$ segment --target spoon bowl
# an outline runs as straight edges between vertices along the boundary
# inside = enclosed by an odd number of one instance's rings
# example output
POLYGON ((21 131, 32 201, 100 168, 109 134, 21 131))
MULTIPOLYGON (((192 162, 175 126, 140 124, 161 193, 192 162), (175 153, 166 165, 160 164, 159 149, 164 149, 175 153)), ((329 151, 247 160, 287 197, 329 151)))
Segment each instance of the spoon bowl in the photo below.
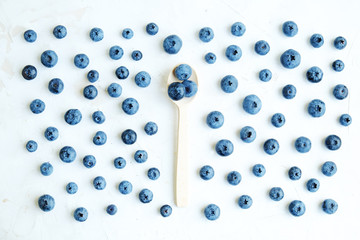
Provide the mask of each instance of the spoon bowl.
MULTIPOLYGON (((188 145, 187 128, 188 124, 187 117, 187 108, 189 107, 190 103, 196 95, 189 97, 185 97, 177 101, 170 99, 177 106, 178 112, 178 118, 177 141, 176 159, 175 166, 175 204, 179 207, 184 207, 188 205, 188 177, 188 145)), ((167 86, 174 82, 183 82, 176 78, 174 72, 177 64, 171 71, 167 80, 167 86)), ((188 79, 194 82, 198 85, 198 78, 196 73, 192 67, 192 76, 188 79)))

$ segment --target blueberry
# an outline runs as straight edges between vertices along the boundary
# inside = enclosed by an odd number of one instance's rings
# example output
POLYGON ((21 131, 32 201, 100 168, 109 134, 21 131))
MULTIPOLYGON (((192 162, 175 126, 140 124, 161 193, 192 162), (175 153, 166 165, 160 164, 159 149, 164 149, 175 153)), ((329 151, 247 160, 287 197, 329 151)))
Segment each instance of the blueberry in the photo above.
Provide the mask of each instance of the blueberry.
POLYGON ((125 113, 129 115, 133 115, 137 112, 139 108, 139 104, 136 99, 132 98, 128 98, 124 100, 122 104, 122 108, 125 113))
POLYGON ((82 69, 86 68, 87 67, 89 63, 89 59, 86 54, 77 54, 74 58, 74 65, 79 68, 82 69))
POLYGON ((180 100, 185 97, 185 88, 184 84, 183 84, 179 82, 172 82, 168 87, 168 95, 172 100, 176 101, 180 100))
POLYGON ((37 35, 35 31, 33 30, 28 30, 24 32, 24 38, 26 41, 31 43, 36 41, 37 37, 37 35))
POLYGON ((347 40, 344 37, 340 36, 338 37, 334 40, 334 45, 336 49, 341 50, 345 48, 347 44, 347 40))
POLYGON ((242 128, 240 132, 240 136, 241 140, 245 142, 246 143, 250 143, 254 141, 256 137, 256 132, 253 128, 249 126, 246 126, 242 128))
POLYGON ((145 133, 150 136, 151 136, 157 133, 158 129, 158 127, 156 123, 154 122, 150 122, 146 123, 146 124, 144 128, 145 133))
POLYGON ((93 138, 93 143, 96 145, 104 145, 106 143, 107 139, 107 134, 106 136, 105 132, 101 131, 97 131, 99 132, 96 132, 93 138))
POLYGON ((31 140, 27 142, 26 145, 26 149, 30 152, 34 152, 36 151, 38 146, 37 142, 33 141, 35 140, 31 140))
POLYGON ((45 104, 42 100, 38 99, 33 100, 30 104, 30 109, 34 114, 38 114, 42 113, 45 109, 45 104))
POLYGON ((116 205, 112 204, 107 207, 106 212, 110 215, 115 215, 117 213, 117 209, 116 205))
POLYGON ((295 200, 290 203, 288 209, 289 207, 289 212, 294 216, 298 217, 303 215, 304 214, 306 210, 305 205, 302 201, 298 200, 295 200))
POLYGON ((41 164, 40 169, 41 174, 44 176, 48 176, 52 174, 53 172, 53 166, 48 162, 44 162, 46 163, 41 164))
POLYGON ((105 189, 106 185, 106 181, 104 177, 100 176, 96 177, 93 181, 93 186, 94 186, 96 190, 101 190, 105 189))
POLYGON ((147 161, 148 157, 148 155, 146 151, 144 150, 137 150, 134 155, 134 160, 138 163, 143 163, 147 161))
POLYGON ((126 165, 126 161, 125 159, 121 157, 118 157, 114 159, 114 164, 115 168, 119 169, 123 169, 126 165))
POLYGON ((51 80, 50 81, 48 85, 48 88, 51 93, 55 94, 59 94, 63 91, 64 87, 64 84, 62 80, 58 78, 55 78, 51 80))
POLYGON ((338 150, 341 146, 341 141, 340 137, 339 137, 336 135, 329 135, 325 140, 325 146, 330 150, 338 150))
POLYGON ((265 166, 261 164, 257 164, 253 166, 252 170, 253 174, 257 177, 261 177, 265 175, 266 171, 265 167, 263 167, 265 166))
POLYGON ((144 88, 150 85, 151 81, 151 77, 150 74, 145 71, 140 71, 142 72, 137 73, 135 77, 135 82, 137 86, 144 88))
POLYGON ((118 188, 120 192, 121 193, 125 195, 131 193, 132 191, 132 184, 128 181, 123 181, 119 184, 118 188))
POLYGON ((129 28, 125 28, 122 32, 122 36, 126 39, 131 39, 134 35, 133 31, 131 31, 133 30, 129 28))
POLYGON ((321 69, 319 67, 315 66, 307 70, 306 76, 308 80, 309 81, 313 83, 317 83, 321 81, 323 77, 323 73, 321 69))
POLYGON ((130 145, 135 143, 137 139, 137 135, 136 132, 131 129, 128 129, 124 131, 121 136, 122 140, 125 144, 130 145))
POLYGON ((221 87, 222 90, 226 93, 232 93, 237 89, 238 85, 238 80, 232 75, 228 75, 224 77, 223 77, 220 83, 221 87))
POLYGON ((310 44, 315 48, 320 48, 324 43, 324 39, 322 35, 320 34, 313 34, 310 39, 310 44))
POLYGON ((105 120, 106 119, 105 116, 102 111, 96 111, 92 114, 92 118, 94 122, 98 124, 102 124, 105 120))
POLYGON ((338 207, 338 206, 337 202, 332 199, 327 199, 323 201, 322 206, 323 211, 328 214, 333 214, 337 211, 338 207))
POLYGON ((145 203, 150 203, 153 199, 153 194, 151 190, 147 189, 144 189, 140 191, 139 195, 139 199, 141 202, 147 204, 145 203))
POLYGON ((209 64, 214 64, 216 61, 216 55, 214 53, 210 52, 206 54, 204 58, 205 58, 205 61, 209 64))
POLYGON ((120 97, 122 93, 122 89, 121 85, 120 85, 116 83, 112 83, 108 86, 107 91, 110 97, 116 98, 120 97))
POLYGON ((282 188, 278 187, 274 187, 270 189, 269 194, 270 199, 274 201, 278 201, 282 200, 284 196, 284 192, 283 192, 282 188))
POLYGON ((320 183, 317 179, 313 178, 309 180, 308 180, 306 184, 306 188, 307 186, 308 191, 313 192, 319 191, 318 190, 320 186, 320 183))
POLYGON ((282 127, 285 123, 286 120, 284 115, 280 113, 277 113, 272 116, 271 121, 272 125, 278 128, 282 127))
POLYGON ((58 129, 54 127, 49 127, 45 130, 44 134, 45 138, 50 141, 53 141, 57 139, 59 135, 58 129))
POLYGON ((181 80, 182 81, 187 80, 191 77, 192 73, 192 68, 187 64, 181 64, 175 68, 174 73, 177 79, 181 80))
POLYGON ((98 93, 97 88, 93 85, 89 85, 87 86, 83 89, 83 93, 84 97, 90 100, 92 100, 96 98, 98 93))
POLYGON ((289 84, 284 87, 283 86, 282 93, 284 97, 284 98, 289 99, 293 99, 296 95, 296 87, 293 85, 289 84))
POLYGON ((94 70, 90 70, 87 75, 87 77, 88 81, 92 83, 97 81, 99 79, 99 75, 98 71, 94 70))
POLYGON ((336 99, 341 100, 345 99, 348 95, 348 89, 345 85, 341 84, 339 84, 335 86, 333 90, 333 95, 334 95, 336 99))
POLYGON ((252 198, 250 196, 246 195, 243 195, 239 197, 238 202, 239 207, 243 209, 247 209, 251 207, 253 202, 252 198))
POLYGON ((158 25, 154 23, 151 23, 147 24, 146 28, 146 32, 150 35, 156 35, 158 33, 159 29, 158 25))
POLYGON ((313 99, 308 105, 308 112, 312 117, 316 117, 316 118, 320 117, 324 115, 326 110, 325 103, 322 101, 318 99, 313 99))
POLYGON ((280 59, 281 63, 284 68, 291 69, 295 68, 299 66, 301 62, 301 56, 297 51, 292 49, 288 49, 281 55, 280 59))
POLYGON ((220 209, 217 205, 213 204, 209 204, 204 210, 204 214, 207 219, 213 221, 219 218, 220 214, 220 209))
POLYGON ((331 161, 326 161, 328 162, 325 162, 322 166, 321 170, 324 175, 330 177, 334 175, 337 171, 337 167, 335 163, 331 161))
POLYGON ((263 146, 263 148, 266 153, 270 155, 273 155, 278 152, 279 148, 279 144, 277 140, 275 139, 270 139, 266 140, 263 146))
POLYGON ((49 212, 49 211, 53 210, 53 209, 55 205, 55 201, 53 197, 47 194, 40 196, 38 200, 38 205, 41 210, 45 212, 49 212))
POLYGON ((239 22, 235 22, 231 27, 231 31, 232 35, 236 36, 238 37, 243 36, 244 32, 245 34, 246 29, 245 25, 243 23, 239 22))
POLYGON ((228 156, 232 154, 233 152, 233 145, 231 141, 226 139, 221 139, 223 140, 218 141, 215 147, 215 149, 218 155, 223 156, 228 156))
POLYGON ((260 55, 266 55, 270 50, 270 46, 265 40, 261 40, 257 42, 256 43, 254 47, 255 52, 260 55))
POLYGON ((136 61, 137 61, 141 60, 143 56, 141 51, 137 50, 134 50, 131 55, 132 59, 136 61))
POLYGON ((181 83, 185 86, 185 97, 189 97, 188 98, 193 96, 197 93, 198 89, 197 84, 193 81, 189 80, 185 80, 181 83))
POLYGON ((299 180, 301 178, 302 172, 300 168, 295 166, 294 166, 290 168, 288 172, 288 175, 291 180, 299 180))
POLYGON ((288 21, 284 23, 282 27, 283 32, 286 36, 291 37, 295 36, 298 32, 298 27, 296 23, 292 21, 288 21))
POLYGON ((77 221, 82 222, 86 221, 88 217, 88 213, 87 209, 83 207, 81 207, 77 208, 74 212, 74 219, 77 221))
POLYGON ((348 114, 342 114, 339 119, 340 124, 344 126, 349 126, 352 122, 352 117, 348 114))
POLYGON ((82 116, 81 112, 77 109, 70 109, 65 113, 64 118, 67 123, 71 125, 75 125, 79 123, 81 121, 82 117, 82 116))
POLYGON ((83 165, 87 168, 93 168, 96 164, 96 158, 92 155, 86 155, 83 159, 83 165))
POLYGON ((240 183, 242 178, 240 173, 236 171, 234 171, 230 172, 227 176, 227 179, 228 183, 235 186, 239 184, 240 183))
POLYGON ((37 74, 37 70, 34 66, 30 65, 26 65, 23 69, 22 71, 22 75, 24 79, 28 80, 32 80, 36 78, 37 74))
POLYGON ((66 30, 65 26, 61 25, 56 26, 53 30, 53 34, 57 39, 61 39, 65 37, 66 37, 67 33, 67 28, 66 30))
POLYGON ((199 172, 201 178, 204 180, 209 180, 213 178, 214 174, 214 170, 211 166, 207 165, 203 166, 200 170, 200 174, 199 172))
POLYGON ((212 111, 207 115, 206 122, 209 127, 215 129, 220 128, 224 123, 224 117, 222 113, 218 111, 212 111))
POLYGON ((95 28, 91 29, 91 30, 89 35, 92 41, 96 42, 101 41, 104 37, 104 33, 102 29, 98 28, 95 28))
POLYGON ((41 55, 41 61, 44 66, 50 68, 54 67, 57 63, 58 61, 58 57, 56 53, 54 51, 50 50, 45 50, 41 55))
POLYGON ((75 149, 70 146, 66 146, 62 148, 59 153, 59 156, 62 161, 66 163, 70 163, 74 161, 76 157, 76 153, 75 149))
POLYGON ((255 95, 252 94, 245 97, 243 101, 243 109, 248 113, 254 115, 258 113, 261 109, 262 105, 262 103, 259 97, 255 95))
POLYGON ((167 205, 163 205, 160 209, 160 214, 164 217, 168 217, 172 214, 172 210, 171 206, 167 205))
POLYGON ((129 71, 125 66, 121 66, 117 68, 115 72, 115 76, 116 75, 118 79, 122 80, 126 79, 129 75, 129 71))
POLYGON ((345 66, 344 67, 344 62, 340 60, 335 60, 332 64, 332 66, 333 70, 337 72, 341 72, 343 70, 345 66))
POLYGON ((160 176, 160 171, 156 168, 150 168, 148 171, 147 175, 150 180, 157 180, 160 176))
POLYGON ((201 41, 205 42, 209 42, 214 38, 214 34, 213 30, 209 27, 206 27, 202 28, 199 32, 199 37, 201 41))
POLYGON ((163 44, 164 51, 168 53, 169 54, 177 54, 180 50, 182 46, 182 40, 176 35, 170 35, 164 39, 163 44))
POLYGON ((242 51, 240 47, 236 45, 231 45, 229 46, 228 46, 225 52, 226 57, 231 61, 237 61, 241 58, 242 54, 242 51))
POLYGON ((264 82, 267 82, 271 80, 272 76, 272 72, 268 69, 264 69, 260 71, 259 74, 259 79, 264 82))
POLYGON ((66 189, 67 193, 71 194, 75 194, 78 190, 78 186, 75 182, 71 182, 66 185, 66 189))
POLYGON ((119 46, 114 46, 109 49, 109 54, 110 58, 114 60, 118 60, 122 58, 124 52, 122 48, 119 46))
POLYGON ((303 137, 300 137, 295 140, 295 145, 294 143, 296 150, 300 153, 306 153, 310 151, 311 147, 311 142, 309 138, 301 136, 303 137))

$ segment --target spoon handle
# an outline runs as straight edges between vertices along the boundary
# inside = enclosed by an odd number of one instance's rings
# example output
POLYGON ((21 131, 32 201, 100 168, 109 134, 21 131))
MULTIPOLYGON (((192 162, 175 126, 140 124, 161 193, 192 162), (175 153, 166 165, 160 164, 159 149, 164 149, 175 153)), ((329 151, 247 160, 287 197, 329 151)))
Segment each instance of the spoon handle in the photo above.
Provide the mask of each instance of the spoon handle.
POLYGON ((184 207, 188 205, 188 154, 187 147, 188 143, 187 132, 187 109, 183 106, 178 107, 178 137, 177 142, 176 165, 176 180, 175 178, 176 183, 175 192, 176 190, 175 197, 175 204, 179 207, 184 207))

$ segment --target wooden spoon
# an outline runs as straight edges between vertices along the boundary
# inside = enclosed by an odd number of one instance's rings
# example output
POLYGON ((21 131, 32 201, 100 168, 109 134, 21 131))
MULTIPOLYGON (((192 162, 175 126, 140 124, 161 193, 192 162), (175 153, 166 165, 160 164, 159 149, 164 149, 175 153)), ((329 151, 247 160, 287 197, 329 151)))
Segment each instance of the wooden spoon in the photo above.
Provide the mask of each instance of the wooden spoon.
MULTIPOLYGON (((176 170, 175 179, 175 204, 179 207, 184 207, 188 205, 188 145, 187 128, 188 124, 187 115, 187 111, 189 104, 194 98, 196 94, 189 98, 185 97, 180 100, 175 101, 170 98, 177 107, 178 111, 177 149, 176 153, 176 157, 175 172, 176 170)), ((177 66, 175 66, 171 71, 169 75, 167 85, 169 86, 171 83, 180 81, 174 76, 174 71, 177 66)), ((188 79, 194 81, 198 86, 198 81, 197 74, 192 67, 192 76, 188 79)))

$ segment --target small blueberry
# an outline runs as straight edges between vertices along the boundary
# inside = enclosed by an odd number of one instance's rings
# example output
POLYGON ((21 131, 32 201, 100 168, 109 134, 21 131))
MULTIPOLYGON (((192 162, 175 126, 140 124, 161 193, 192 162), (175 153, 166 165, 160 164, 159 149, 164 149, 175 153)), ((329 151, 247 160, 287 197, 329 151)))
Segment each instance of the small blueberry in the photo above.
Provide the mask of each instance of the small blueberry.
POLYGON ((121 59, 124 53, 123 49, 119 46, 114 46, 109 49, 109 54, 110 58, 114 60, 118 60, 121 59))
POLYGON ((66 190, 68 194, 75 194, 78 190, 78 186, 75 182, 71 182, 66 185, 66 190))
POLYGON ((96 132, 93 138, 93 143, 96 145, 104 145, 106 143, 107 139, 107 134, 106 136, 105 132, 101 131, 97 131, 99 132, 96 132))
POLYGON ((257 42, 256 43, 254 47, 255 52, 260 55, 266 55, 270 50, 270 45, 265 40, 261 40, 257 42))
POLYGON ((348 114, 342 114, 339 119, 340 124, 343 126, 349 126, 352 122, 352 117, 348 114))
POLYGON ((250 196, 246 195, 243 195, 239 197, 238 202, 239 207, 243 209, 247 209, 251 207, 253 202, 252 198, 250 196))
POLYGON ((160 177, 160 173, 159 169, 155 168, 150 168, 147 173, 148 178, 151 180, 156 180, 160 177))
POLYGON ((232 75, 228 75, 224 77, 223 77, 220 83, 221 89, 226 93, 232 93, 237 89, 238 85, 238 80, 232 75))
POLYGON ((107 207, 106 212, 110 215, 115 215, 117 213, 117 209, 116 205, 112 204, 107 207))
POLYGON ((144 128, 145 133, 150 136, 151 136, 157 133, 158 129, 158 127, 156 123, 154 122, 150 122, 146 123, 146 124, 144 128))
POLYGON ((169 54, 177 54, 180 50, 182 46, 182 40, 176 35, 170 35, 164 39, 163 44, 164 51, 168 53, 169 54))
POLYGON ((187 64, 181 64, 175 68, 174 73, 177 79, 181 80, 182 81, 187 80, 191 77, 192 73, 192 68, 187 64))
POLYGON ((221 127, 224 123, 224 117, 222 113, 218 111, 212 111, 207 115, 206 122, 209 127, 213 129, 216 129, 221 127))
POLYGON ((324 115, 326 110, 325 103, 322 101, 318 99, 313 99, 308 105, 308 112, 311 116, 316 118, 320 117, 324 115))
POLYGON ((81 120, 82 119, 82 115, 80 111, 77 109, 70 109, 65 113, 64 117, 65 121, 70 125, 74 125, 78 124, 81 120))
POLYGON ((105 120, 106 119, 105 116, 102 111, 96 111, 92 114, 92 118, 94 122, 98 124, 102 124, 105 120))
POLYGON ((232 35, 236 36, 238 37, 243 36, 244 32, 245 34, 246 29, 245 25, 243 23, 239 22, 235 22, 231 27, 231 31, 232 35))
POLYGON ((117 68, 115 72, 115 76, 116 75, 118 79, 122 80, 126 79, 129 75, 129 71, 125 66, 121 66, 117 68))
POLYGON ((345 66, 343 61, 339 60, 335 60, 332 64, 332 66, 333 70, 337 72, 341 72, 344 68, 345 66))
POLYGON ((220 214, 220 209, 217 205, 213 204, 209 204, 204 210, 204 214, 207 219, 213 221, 219 218, 220 214))
POLYGON ((122 93, 122 89, 121 85, 120 85, 116 83, 112 83, 108 86, 107 91, 110 97, 116 98, 120 97, 122 93))
POLYGON ((330 150, 335 151, 333 150, 338 150, 341 146, 341 141, 340 137, 339 137, 336 135, 329 135, 325 140, 325 146, 330 150))
POLYGON ((260 71, 259 74, 259 79, 264 82, 267 82, 271 80, 272 76, 272 72, 268 69, 264 69, 260 71))
POLYGON ((242 128, 240 132, 240 136, 241 140, 245 142, 246 143, 250 143, 254 141, 256 137, 256 133, 255 129, 249 126, 246 126, 242 128))
POLYGON ((168 217, 172 214, 172 210, 171 206, 167 205, 163 205, 160 209, 160 214, 164 217, 168 217))
POLYGON ((143 163, 147 161, 148 157, 148 155, 146 151, 144 150, 137 150, 134 155, 134 160, 138 163, 143 163))
POLYGON ((44 134, 45 138, 49 141, 53 141, 57 139, 59 135, 59 132, 57 128, 53 127, 49 127, 45 130, 44 134))
POLYGON ((137 73, 135 77, 135 81, 136 85, 142 88, 144 88, 150 85, 151 81, 151 77, 150 74, 145 71, 140 71, 142 72, 137 73))
POLYGON ((243 101, 243 109, 248 113, 254 115, 258 113, 261 109, 262 105, 262 103, 259 97, 253 94, 245 97, 243 101))
POLYGON ((93 168, 96 164, 96 158, 92 155, 86 155, 83 159, 83 165, 87 168, 93 168))
POLYGON ((307 70, 306 75, 306 76, 308 80, 309 81, 313 83, 317 83, 321 81, 323 77, 323 72, 319 67, 315 66, 307 70))
POLYGON ((53 172, 53 166, 48 162, 44 162, 46 163, 41 164, 40 169, 41 174, 44 176, 48 176, 52 174, 53 172))
POLYGON ((26 65, 23 69, 22 71, 22 75, 24 79, 28 80, 32 80, 36 78, 37 74, 37 70, 34 66, 30 65, 26 65))
POLYGON ((228 46, 225 52, 226 57, 231 61, 237 61, 241 58, 242 54, 242 51, 240 47, 236 45, 231 45, 229 46, 228 46))
POLYGON ((33 140, 29 140, 26 144, 26 149, 30 152, 34 152, 36 151, 38 146, 37 142, 36 142, 33 140))
POLYGON ((288 175, 291 180, 299 180, 301 178, 302 174, 302 172, 300 168, 295 166, 294 166, 290 168, 288 172, 288 175))
POLYGON ((96 190, 101 190, 105 189, 106 185, 106 181, 104 177, 100 176, 96 177, 93 181, 93 186, 94 186, 96 190))
POLYGON ((271 121, 272 125, 278 128, 282 127, 285 123, 286 120, 284 115, 280 113, 277 113, 272 116, 271 121))
POLYGON ((66 163, 70 163, 74 161, 76 157, 76 153, 75 149, 70 146, 64 146, 59 152, 59 156, 62 161, 66 163))
POLYGON ((234 171, 230 172, 227 176, 227 179, 228 183, 235 186, 239 184, 241 181, 242 177, 240 173, 236 171, 234 171))
POLYGON ((215 147, 217 154, 223 157, 231 155, 233 152, 233 145, 231 141, 226 139, 221 139, 223 140, 218 141, 215 147))
POLYGON ((278 152, 279 148, 279 144, 277 140, 275 139, 270 139, 266 140, 263 146, 263 148, 266 153, 270 155, 273 155, 278 152))
POLYGON ((348 95, 348 89, 345 85, 341 84, 339 84, 335 86, 333 90, 333 95, 334 95, 336 99, 341 100, 345 99, 348 95))
POLYGON ((118 169, 123 169, 126 165, 126 161, 125 159, 121 157, 118 157, 114 159, 114 167, 118 169))
POLYGON ((292 49, 288 49, 281 55, 280 59, 281 63, 284 68, 291 69, 295 68, 299 66, 301 62, 301 56, 297 51, 292 49))
POLYGON ((201 178, 204 180, 209 180, 213 178, 214 174, 214 170, 211 166, 207 165, 206 165, 201 168, 199 173, 201 178))
POLYGON ((45 104, 42 100, 38 99, 33 100, 30 104, 30 109, 34 114, 38 114, 42 113, 45 109, 45 104))
POLYGON ((347 44, 347 40, 344 37, 340 36, 338 37, 334 40, 334 45, 336 49, 341 50, 345 48, 347 44))
POLYGON ((286 99, 293 99, 296 95, 296 87, 293 85, 289 84, 285 86, 284 86, 282 90, 283 97, 286 99))
POLYGON ((41 61, 44 66, 50 68, 54 67, 57 63, 58 61, 58 57, 56 53, 54 51, 50 50, 45 50, 41 55, 41 61))
POLYGON ((308 180, 306 184, 306 188, 307 186, 308 191, 313 192, 319 191, 318 190, 320 186, 320 183, 317 179, 313 178, 309 180, 308 180))
POLYGON ((214 34, 213 30, 209 27, 206 27, 202 28, 199 32, 199 37, 201 41, 205 42, 209 42, 214 38, 214 34))
POLYGON ((104 37, 104 33, 102 29, 98 28, 94 28, 90 31, 89 35, 92 41, 96 42, 101 41, 104 37))
POLYGON ((253 166, 252 170, 253 174, 257 177, 263 177, 265 175, 266 171, 265 167, 263 167, 265 166, 261 164, 257 164, 253 166))
POLYGON ((53 34, 57 39, 61 39, 65 37, 66 37, 67 33, 67 28, 66 30, 65 26, 61 25, 56 26, 53 30, 53 34))
POLYGON ((127 195, 128 194, 132 192, 132 184, 128 181, 123 181, 119 184, 118 188, 121 194, 127 195))
POLYGON ((49 82, 48 87, 49 91, 54 94, 59 94, 63 91, 64 87, 64 84, 62 80, 58 78, 54 78, 49 82))
POLYGON ((333 214, 337 211, 338 207, 338 205, 336 201, 332 199, 327 199, 323 201, 322 206, 323 211, 328 214, 333 214))
POLYGON ((279 187, 274 187, 270 189, 269 194, 270 199, 274 201, 279 201, 283 199, 284 195, 284 194, 283 190, 279 187))
POLYGON ((82 69, 86 68, 87 67, 89 63, 89 59, 86 54, 77 54, 74 58, 74 65, 79 68, 82 69))
POLYGON ((133 60, 137 61, 141 60, 143 56, 142 52, 138 50, 134 50, 131 55, 131 56, 133 60))
POLYGON ((146 28, 146 32, 150 35, 156 35, 158 33, 159 29, 158 25, 154 23, 151 23, 147 24, 146 28))
POLYGON ((179 82, 172 82, 168 87, 168 95, 172 100, 176 101, 180 100, 185 97, 185 88, 184 84, 183 84, 179 82))
POLYGON ((144 189, 140 191, 139 195, 139 199, 142 203, 147 204, 145 203, 150 203, 153 199, 153 194, 151 190, 147 189, 144 189))
POLYGON ((134 35, 133 31, 131 31, 133 30, 129 28, 125 28, 122 32, 122 36, 126 39, 131 39, 134 35))
POLYGON ((181 83, 184 85, 185 89, 185 97, 189 97, 188 98, 193 96, 197 93, 198 89, 197 84, 193 81, 189 80, 185 80, 181 83))
POLYGON ((205 58, 205 61, 209 64, 214 64, 216 61, 216 55, 214 53, 210 52, 206 54, 204 58, 205 58))
POLYGON ((324 175, 330 177, 334 175, 337 171, 337 167, 335 163, 331 161, 326 161, 328 162, 325 162, 322 166, 321 170, 324 175))
POLYGON ((98 71, 94 70, 90 70, 87 75, 87 78, 89 82, 93 83, 95 82, 99 79, 99 75, 98 71))
POLYGON ((74 214, 74 219, 77 221, 82 222, 86 221, 88 217, 88 213, 87 209, 83 207, 78 207, 80 208, 75 209, 74 214))
POLYGON ((135 143, 137 139, 137 135, 135 131, 131 129, 128 129, 124 131, 121 135, 122 140, 125 144, 130 145, 134 144, 135 143))
POLYGON ((122 103, 122 108, 125 113, 129 115, 135 115, 139 108, 139 104, 136 99, 132 98, 126 98, 122 103))
POLYGON ((83 89, 83 93, 84 97, 90 100, 92 100, 96 98, 98 93, 97 88, 93 85, 89 85, 87 86, 83 89))
POLYGON ((311 142, 309 138, 301 136, 303 137, 300 137, 295 140, 295 145, 294 143, 296 150, 300 153, 306 153, 310 151, 311 147, 311 142))
POLYGON ((324 43, 324 39, 322 35, 320 34, 313 34, 310 39, 310 44, 315 48, 320 48, 324 43))
POLYGON ((295 200, 290 203, 288 208, 290 213, 294 216, 298 217, 303 215, 304 214, 306 210, 305 205, 302 201, 298 200, 295 200))
POLYGON ((55 201, 53 197, 50 195, 47 194, 40 196, 38 200, 38 205, 41 210, 45 212, 49 212, 49 211, 53 210, 53 209, 55 205, 55 201))
POLYGON ((286 36, 291 37, 295 36, 298 32, 298 27, 296 23, 292 21, 288 21, 284 23, 282 27, 283 32, 286 36))
POLYGON ((30 29, 30 30, 25 31, 24 34, 24 38, 27 42, 31 43, 36 41, 37 37, 37 33, 33 30, 30 29))

